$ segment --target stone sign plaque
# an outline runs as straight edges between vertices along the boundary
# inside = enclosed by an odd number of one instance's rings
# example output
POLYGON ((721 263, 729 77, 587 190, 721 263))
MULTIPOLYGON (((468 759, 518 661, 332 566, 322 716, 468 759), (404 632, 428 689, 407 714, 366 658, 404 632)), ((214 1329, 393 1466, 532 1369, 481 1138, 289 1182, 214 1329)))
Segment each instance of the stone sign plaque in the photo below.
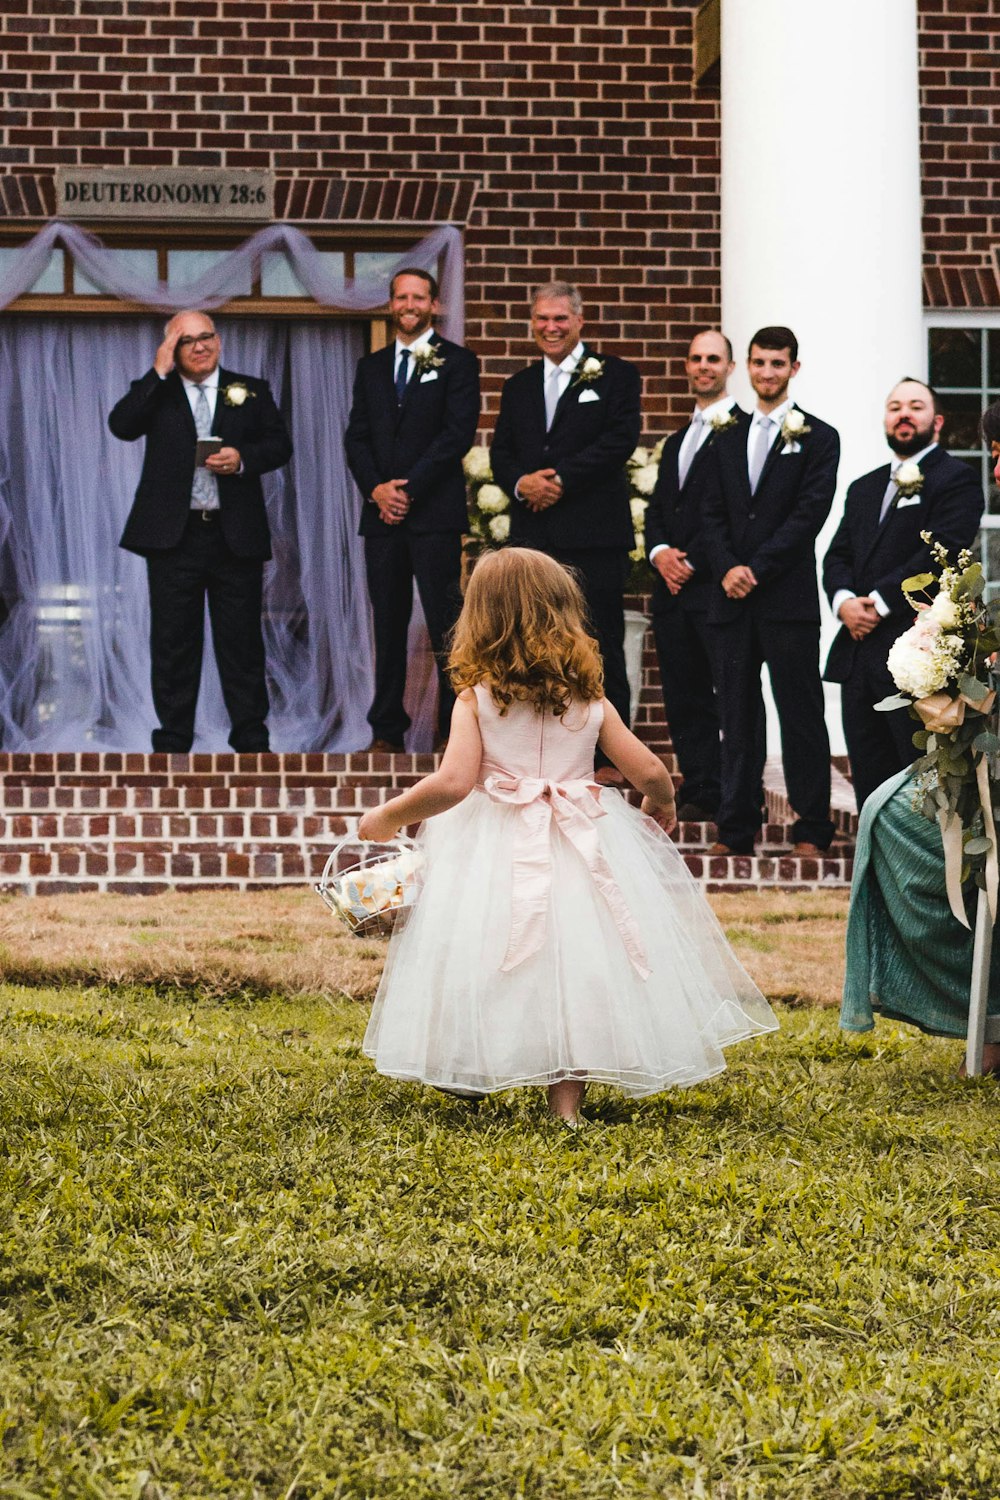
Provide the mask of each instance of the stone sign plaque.
POLYGON ((108 168, 58 167, 56 171, 57 217, 69 219, 99 219, 271 220, 274 215, 274 172, 264 169, 112 167, 108 168))

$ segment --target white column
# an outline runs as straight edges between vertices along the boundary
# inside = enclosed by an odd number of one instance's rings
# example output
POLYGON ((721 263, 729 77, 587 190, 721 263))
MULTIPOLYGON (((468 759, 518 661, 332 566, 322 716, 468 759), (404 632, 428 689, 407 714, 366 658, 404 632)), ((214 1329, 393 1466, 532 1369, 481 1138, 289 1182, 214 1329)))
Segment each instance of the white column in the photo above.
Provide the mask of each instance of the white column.
MULTIPOLYGON (((835 528, 848 482, 889 458, 880 427, 885 395, 902 375, 925 376, 926 360, 922 322, 917 0, 839 0, 832 5, 789 0, 722 0, 722 320, 741 368, 751 333, 767 324, 788 324, 798 336, 802 369, 791 388, 799 404, 836 426, 843 440, 838 495, 816 551, 820 559, 835 528)), ((838 690, 828 690, 828 717, 835 751, 842 749, 838 690)), ((744 373, 733 390, 747 409, 754 399, 744 373)), ((824 604, 823 653, 835 630, 824 604)))

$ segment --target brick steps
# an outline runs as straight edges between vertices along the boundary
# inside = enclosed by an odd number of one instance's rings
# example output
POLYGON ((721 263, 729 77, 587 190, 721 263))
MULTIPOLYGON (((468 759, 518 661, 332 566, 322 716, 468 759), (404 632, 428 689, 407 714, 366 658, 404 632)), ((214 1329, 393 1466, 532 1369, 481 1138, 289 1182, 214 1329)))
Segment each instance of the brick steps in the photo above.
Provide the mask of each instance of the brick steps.
MULTIPOLYGON (((321 875, 333 841, 355 830, 360 813, 433 770, 438 760, 430 754, 402 755, 292 753, 263 755, 102 753, 88 752, 0 753, 0 890, 34 895, 89 890, 150 894, 175 887, 250 889, 313 882, 321 875)), ((675 840, 693 876, 708 890, 833 888, 850 883, 852 849, 841 842, 823 859, 804 859, 789 853, 789 810, 779 785, 768 789, 769 822, 753 857, 708 855, 717 834, 713 824, 683 824, 675 840)), ((655 650, 646 644, 635 729, 638 735, 677 772, 659 687, 655 650)), ((848 838, 856 820, 845 812, 837 813, 838 832, 848 838)))
MULTIPOLYGON (((252 888, 312 882, 320 876, 333 841, 354 829, 360 813, 434 768, 436 758, 426 755, 125 755, 87 753, 0 754, 0 889, 34 895, 84 889, 148 894, 175 886, 252 888)), ((820 861, 791 856, 780 801, 774 800, 775 821, 766 827, 754 857, 712 857, 706 852, 716 836, 713 824, 683 824, 676 841, 693 876, 710 889, 740 889, 756 885, 791 888, 841 885, 850 879, 850 850, 837 851, 820 861)), ((663 754, 670 765, 669 737, 663 732, 663 754)))

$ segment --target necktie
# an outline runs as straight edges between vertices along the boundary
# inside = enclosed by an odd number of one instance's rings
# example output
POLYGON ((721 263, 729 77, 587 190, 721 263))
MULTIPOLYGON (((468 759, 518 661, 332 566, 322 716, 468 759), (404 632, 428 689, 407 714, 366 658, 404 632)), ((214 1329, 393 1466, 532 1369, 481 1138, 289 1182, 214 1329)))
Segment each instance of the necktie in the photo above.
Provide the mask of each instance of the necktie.
POLYGON ((750 462, 749 475, 751 494, 755 493, 770 449, 772 437, 771 430, 772 424, 769 416, 759 416, 755 419, 754 436, 754 444, 750 462))
POLYGON ((896 484, 896 475, 897 465, 893 470, 882 501, 879 519, 880 526, 894 510, 898 501, 899 493, 896 484))
POLYGON ((683 488, 692 464, 700 448, 705 424, 701 413, 697 412, 693 417, 689 430, 683 439, 679 455, 678 472, 679 487, 683 488))
MULTIPOLYGON (((202 510, 214 510, 219 508, 218 483, 216 476, 202 466, 195 468, 191 496, 192 508, 202 510)), ((207 394, 200 384, 197 388, 194 406, 194 417, 197 435, 200 439, 211 436, 211 414, 207 394)))
POLYGON ((544 395, 546 418, 546 431, 551 428, 560 396, 559 383, 559 376, 563 373, 560 366, 555 366, 547 369, 544 395))
POLYGON ((407 375, 410 356, 410 351, 407 347, 401 350, 398 368, 395 377, 395 385, 397 404, 402 404, 405 395, 407 383, 407 375))

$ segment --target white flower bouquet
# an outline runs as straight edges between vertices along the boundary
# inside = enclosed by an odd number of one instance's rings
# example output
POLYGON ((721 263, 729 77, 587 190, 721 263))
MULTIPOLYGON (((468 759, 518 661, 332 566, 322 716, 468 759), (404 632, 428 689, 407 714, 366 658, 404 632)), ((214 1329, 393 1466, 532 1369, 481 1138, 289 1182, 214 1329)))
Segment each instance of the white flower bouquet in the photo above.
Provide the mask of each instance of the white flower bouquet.
POLYGON ((884 712, 906 707, 921 726, 912 740, 922 754, 915 767, 917 774, 915 808, 940 824, 944 843, 948 897, 954 915, 968 927, 961 888, 975 885, 987 891, 995 918, 1000 874, 997 857, 996 819, 1000 814, 1000 783, 990 776, 990 759, 1000 753, 1000 741, 992 721, 996 699, 992 663, 1000 645, 1000 599, 984 605, 985 582, 981 566, 964 550, 952 566, 946 549, 923 532, 939 572, 927 572, 905 580, 901 589, 916 611, 915 623, 893 643, 886 664, 900 693, 875 705, 884 712))

